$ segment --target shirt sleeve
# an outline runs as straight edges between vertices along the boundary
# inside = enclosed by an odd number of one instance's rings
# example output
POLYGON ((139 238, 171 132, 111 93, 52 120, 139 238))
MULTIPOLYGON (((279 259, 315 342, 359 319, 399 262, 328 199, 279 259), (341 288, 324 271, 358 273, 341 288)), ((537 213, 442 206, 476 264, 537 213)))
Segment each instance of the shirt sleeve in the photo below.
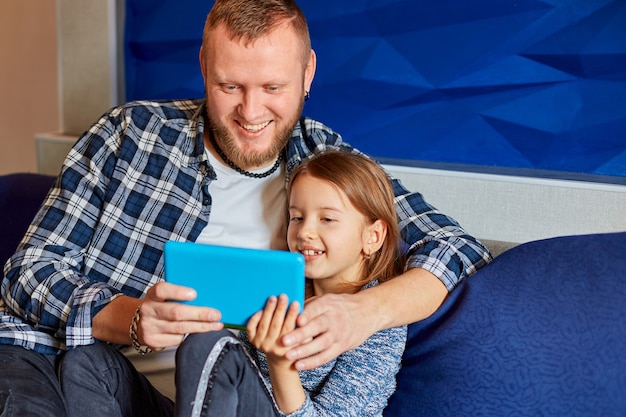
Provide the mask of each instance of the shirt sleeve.
POLYGON ((484 245, 468 233, 452 218, 442 213, 426 202, 422 195, 417 192, 410 192, 396 179, 392 179, 397 212, 404 253, 407 255, 407 268, 422 268, 432 273, 440 279, 449 290, 453 289, 461 280, 472 274, 492 260, 490 253, 484 245))
POLYGON ((61 342, 60 348, 69 348, 94 342, 91 325, 92 317, 121 292, 103 281, 92 280, 82 273, 87 249, 93 237, 95 224, 98 220, 103 193, 102 170, 113 153, 111 144, 120 136, 115 133, 120 124, 115 121, 115 116, 109 113, 84 134, 70 152, 60 175, 15 253, 5 265, 5 278, 2 282, 2 297, 7 311, 39 331, 52 335, 61 342))

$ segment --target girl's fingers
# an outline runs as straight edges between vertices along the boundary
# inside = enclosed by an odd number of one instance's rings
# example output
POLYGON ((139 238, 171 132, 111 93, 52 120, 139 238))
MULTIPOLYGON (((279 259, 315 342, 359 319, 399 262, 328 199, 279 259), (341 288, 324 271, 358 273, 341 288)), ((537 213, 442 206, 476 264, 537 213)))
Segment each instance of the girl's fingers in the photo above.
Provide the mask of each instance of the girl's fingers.
POLYGON ((247 327, 249 340, 258 348, 266 352, 277 352, 285 347, 279 347, 279 341, 281 336, 295 328, 300 306, 298 302, 289 304, 289 300, 286 295, 282 294, 277 297, 269 297, 264 308, 252 316, 248 322, 247 327))
POLYGON ((267 300, 264 309, 262 310, 262 314, 261 318, 257 327, 257 334, 259 338, 266 338, 271 324, 275 309, 276 309, 277 300, 275 296, 270 296, 267 300))
POLYGON ((296 328, 296 321, 300 310, 300 306, 299 302, 295 301, 291 303, 287 312, 283 326, 283 330, 282 333, 286 333, 296 328))
POLYGON ((268 337, 274 339, 278 339, 282 333, 283 325, 288 306, 288 297, 282 293, 278 298, 275 308, 273 312, 273 316, 268 331, 268 337))
POLYGON ((250 318, 248 322, 246 328, 247 326, 248 337, 251 342, 256 336, 257 332, 257 328, 263 313, 263 311, 258 311, 250 318))

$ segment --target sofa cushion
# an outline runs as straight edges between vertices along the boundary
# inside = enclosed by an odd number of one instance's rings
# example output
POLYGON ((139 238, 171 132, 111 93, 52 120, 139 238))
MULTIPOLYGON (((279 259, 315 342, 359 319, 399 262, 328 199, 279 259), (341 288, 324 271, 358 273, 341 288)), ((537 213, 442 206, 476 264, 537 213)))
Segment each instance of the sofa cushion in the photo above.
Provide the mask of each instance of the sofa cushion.
POLYGON ((16 248, 43 201, 47 193, 53 184, 55 177, 36 173, 14 173, 0 176, 0 216, 2 220, 0 244, 0 271, 2 271, 5 262, 15 252, 16 248))
POLYGON ((401 371, 398 375, 398 387, 385 413, 385 417, 430 416, 625 416, 626 409, 626 233, 562 237, 526 243, 505 252, 460 285, 448 298, 437 312, 427 319, 409 326, 409 337, 401 371))

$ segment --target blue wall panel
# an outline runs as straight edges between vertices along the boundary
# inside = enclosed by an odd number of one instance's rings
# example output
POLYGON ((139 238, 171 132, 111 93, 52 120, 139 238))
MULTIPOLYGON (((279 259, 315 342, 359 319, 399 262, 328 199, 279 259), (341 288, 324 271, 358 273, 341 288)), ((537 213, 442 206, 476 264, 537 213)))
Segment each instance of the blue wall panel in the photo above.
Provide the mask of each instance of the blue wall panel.
MULTIPOLYGON (((339 1, 299 0, 310 24, 313 46, 318 56, 318 72, 304 113, 324 121, 365 152, 378 157, 455 164, 568 172, 626 177, 626 0, 363 0, 339 1)), ((201 97, 204 91, 197 58, 203 24, 212 1, 126 0, 127 12, 125 48, 127 99, 201 97)))

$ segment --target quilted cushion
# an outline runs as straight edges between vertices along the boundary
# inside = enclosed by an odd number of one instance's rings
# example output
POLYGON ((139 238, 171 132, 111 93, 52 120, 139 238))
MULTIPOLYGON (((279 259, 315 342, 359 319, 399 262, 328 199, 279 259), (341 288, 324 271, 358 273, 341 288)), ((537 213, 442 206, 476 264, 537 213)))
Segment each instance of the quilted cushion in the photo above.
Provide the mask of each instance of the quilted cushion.
POLYGON ((385 413, 386 417, 429 416, 626 416, 626 233, 604 234, 562 237, 526 243, 507 251, 460 285, 432 317, 411 325, 402 368, 398 376, 398 387, 385 413))

